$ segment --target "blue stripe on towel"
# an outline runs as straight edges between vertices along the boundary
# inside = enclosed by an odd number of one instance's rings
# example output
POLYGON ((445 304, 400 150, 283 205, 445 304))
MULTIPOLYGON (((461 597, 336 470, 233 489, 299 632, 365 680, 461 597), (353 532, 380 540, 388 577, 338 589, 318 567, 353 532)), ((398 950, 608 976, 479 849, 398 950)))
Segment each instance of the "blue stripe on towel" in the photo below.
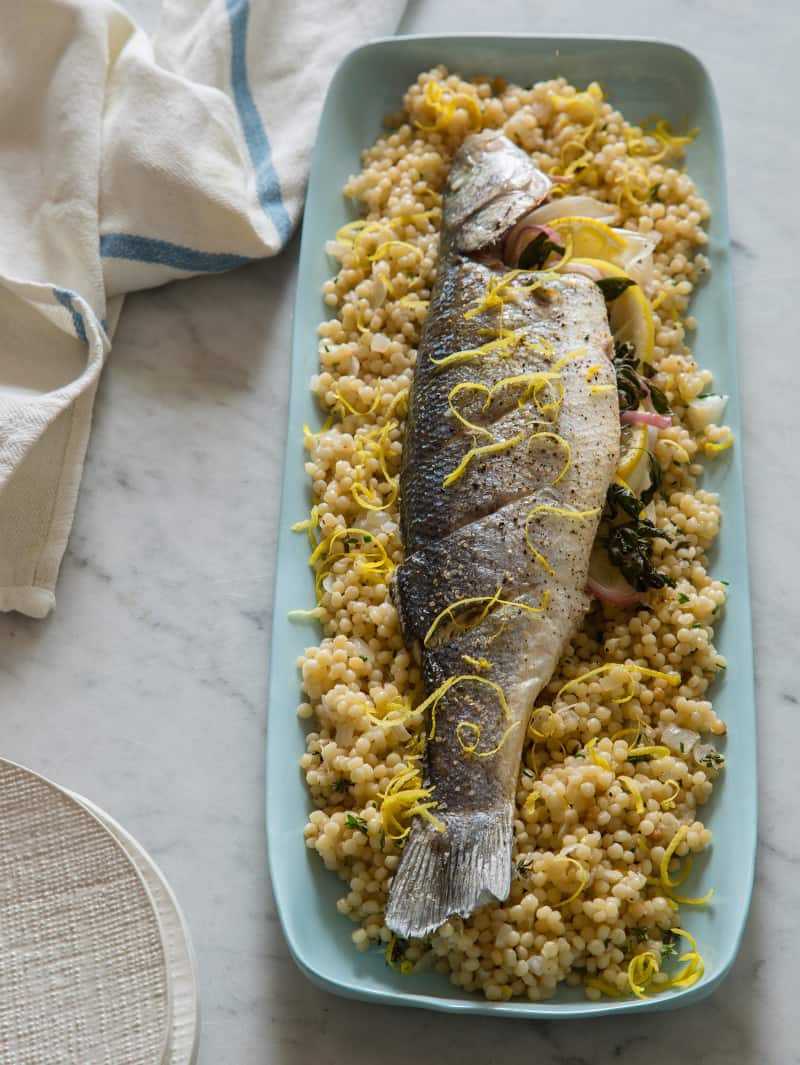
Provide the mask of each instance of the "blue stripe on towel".
POLYGON ((75 331, 79 339, 84 343, 88 343, 88 340, 82 315, 74 306, 73 301, 77 294, 72 291, 54 286, 52 290, 59 303, 67 309, 70 313, 75 331))
POLYGON ((151 263, 194 273, 214 273, 228 270, 257 260, 235 254, 208 252, 157 239, 121 233, 101 234, 100 241, 100 253, 102 257, 123 259, 151 263))
POLYGON ((262 207, 276 228, 282 245, 286 243, 291 233, 291 222, 282 200, 279 179, 273 164, 271 146, 253 97, 247 76, 246 49, 249 4, 248 0, 226 0, 232 41, 231 76, 234 98, 256 176, 258 196, 262 207))

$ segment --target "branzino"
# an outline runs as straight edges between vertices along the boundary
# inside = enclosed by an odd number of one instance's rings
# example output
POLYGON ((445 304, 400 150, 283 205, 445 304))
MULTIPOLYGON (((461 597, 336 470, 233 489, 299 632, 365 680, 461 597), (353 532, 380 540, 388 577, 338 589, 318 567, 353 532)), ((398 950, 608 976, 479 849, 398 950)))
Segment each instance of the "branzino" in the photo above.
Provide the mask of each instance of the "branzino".
POLYGON ((514 803, 526 730, 535 700, 551 676, 590 603, 585 590, 590 553, 604 501, 619 459, 620 422, 606 306, 599 286, 578 273, 548 271, 512 273, 501 260, 503 241, 511 228, 550 194, 550 180, 505 136, 491 131, 469 136, 454 157, 445 191, 437 278, 415 368, 400 478, 404 561, 396 571, 392 590, 406 643, 420 651, 426 694, 437 696, 427 710, 424 782, 432 790, 441 827, 416 817, 392 884, 386 912, 386 925, 402 937, 423 936, 456 914, 466 917, 485 902, 505 899, 510 891, 514 803))

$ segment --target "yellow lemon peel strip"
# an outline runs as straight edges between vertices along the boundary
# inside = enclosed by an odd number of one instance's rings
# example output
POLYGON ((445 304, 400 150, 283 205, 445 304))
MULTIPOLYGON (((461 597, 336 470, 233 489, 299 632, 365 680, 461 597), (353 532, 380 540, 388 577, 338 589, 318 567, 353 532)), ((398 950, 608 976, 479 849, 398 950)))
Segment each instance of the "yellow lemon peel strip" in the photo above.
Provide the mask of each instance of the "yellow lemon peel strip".
POLYGON ((506 329, 500 329, 496 338, 476 348, 466 349, 449 354, 440 358, 429 356, 429 361, 439 369, 461 364, 492 352, 499 352, 503 358, 510 354, 510 349, 517 344, 521 336, 521 331, 514 331, 506 329))
POLYGON ((503 746, 511 732, 522 723, 518 721, 511 723, 505 730, 497 745, 493 748, 485 751, 477 751, 480 742, 481 728, 477 722, 461 721, 456 724, 456 737, 462 751, 466 754, 481 758, 489 757, 498 753, 503 746), (474 742, 466 742, 461 733, 471 732, 474 742))
POLYGON ((606 758, 595 749, 598 740, 595 736, 585 745, 585 749, 589 754, 591 761, 596 765, 606 770, 611 770, 611 765, 606 758))
POLYGON ((635 810, 637 814, 643 813, 645 808, 640 788, 636 781, 632 778, 621 774, 618 779, 633 798, 635 802, 635 810))
POLYGON ((600 507, 581 511, 572 511, 565 508, 548 504, 538 504, 529 511, 525 520, 525 542, 533 555, 550 575, 554 575, 555 572, 545 558, 533 545, 530 539, 529 525, 532 518, 539 513, 552 513, 573 520, 592 518, 600 514, 600 507))
POLYGON ((672 786, 674 790, 671 795, 660 801, 661 808, 666 811, 674 809, 676 804, 675 800, 679 794, 681 789, 679 783, 675 780, 671 778, 665 781, 665 784, 672 786))
POLYGON ((423 788, 421 775, 418 769, 409 767, 394 776, 387 786, 385 792, 378 795, 381 800, 380 811, 386 837, 396 841, 404 839, 410 831, 410 823, 403 824, 403 820, 409 822, 415 816, 421 816, 430 822, 441 832, 446 831, 443 823, 430 812, 438 803, 429 800, 434 788, 423 788))
POLYGON ((557 860, 562 860, 577 867, 581 877, 581 882, 578 888, 569 896, 554 907, 556 909, 560 909, 566 906, 577 898, 585 889, 589 880, 589 876, 584 867, 578 860, 566 855, 559 855, 557 860))
POLYGON ((541 603, 539 607, 534 607, 524 602, 503 599, 499 596, 503 586, 499 584, 494 596, 482 596, 466 598, 455 601, 439 613, 431 624, 422 642, 427 644, 438 626, 443 620, 448 619, 459 628, 467 629, 472 628, 481 623, 488 615, 495 605, 510 607, 515 607, 532 614, 543 613, 549 603, 549 589, 543 592, 541 603), (454 615, 454 611, 464 608, 476 608, 481 603, 484 607, 475 618, 465 623, 458 620, 454 615))
POLYGON ((416 708, 416 712, 424 712, 430 709, 431 719, 431 726, 428 736, 429 741, 434 738, 436 727, 436 710, 441 699, 454 685, 466 682, 471 682, 488 687, 497 693, 506 720, 511 721, 512 717, 505 695, 499 684, 484 677, 473 674, 465 674, 448 678, 416 708))
POLYGON ((647 998, 646 989, 660 969, 660 964, 658 958, 651 950, 632 957, 628 967, 628 981, 631 989, 638 998, 647 998))
POLYGON ((476 658, 467 654, 462 654, 461 659, 474 669, 489 670, 493 669, 493 664, 483 657, 476 658))
POLYGON ((552 488, 560 482, 567 472, 571 464, 571 447, 568 441, 558 434, 552 432, 542 431, 533 434, 529 437, 528 442, 529 447, 534 440, 541 439, 549 439, 555 441, 559 446, 563 448, 566 454, 565 464, 562 469, 556 477, 551 483, 552 488))
POLYGON ((392 934, 388 942, 384 955, 386 963, 392 970, 403 975, 409 975, 413 973, 415 968, 414 964, 409 960, 405 958, 398 963, 394 958, 394 952, 397 940, 396 934, 392 934))
POLYGON ((470 448, 456 468, 443 479, 442 485, 446 488, 456 482, 466 471, 471 462, 475 458, 498 453, 510 449, 523 441, 525 435, 521 433, 508 439, 470 448))

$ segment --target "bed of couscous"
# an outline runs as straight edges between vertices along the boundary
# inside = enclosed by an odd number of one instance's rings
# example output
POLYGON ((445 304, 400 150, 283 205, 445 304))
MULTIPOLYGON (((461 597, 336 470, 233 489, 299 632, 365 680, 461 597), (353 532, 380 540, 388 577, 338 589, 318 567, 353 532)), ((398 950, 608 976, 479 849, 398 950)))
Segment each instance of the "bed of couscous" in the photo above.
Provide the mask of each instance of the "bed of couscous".
POLYGON ((700 813, 725 762, 713 743, 726 731, 706 692, 725 662, 711 642, 725 599, 725 584, 708 574, 707 552, 720 528, 717 496, 698 488, 703 466, 732 443, 731 431, 708 417, 712 375, 695 364, 687 343, 690 295, 709 265, 702 253, 708 209, 680 163, 688 140, 656 120, 644 128, 629 125, 595 83, 582 92, 560 79, 523 89, 492 78, 465 81, 440 67, 420 76, 344 191, 362 217, 333 236, 326 249, 338 269, 323 291, 331 317, 319 326, 320 371, 311 384, 327 420, 321 431, 306 430, 307 464, 313 497, 311 516, 296 527, 309 535, 319 603, 294 619, 318 621, 323 635, 300 659, 304 700, 297 711, 311 726, 301 763, 312 801, 305 841, 348 884, 337 908, 357 925, 352 936, 357 949, 382 948, 390 965, 408 974, 430 966, 458 985, 491 998, 550 998, 560 983, 583 986, 587 996, 649 995, 694 983, 702 973, 702 946, 680 929, 681 907, 714 903, 682 894, 692 859, 712 842, 700 813), (484 906, 468 919, 452 918, 426 940, 398 941, 383 924, 384 905, 411 817, 435 814, 435 795, 422 787, 420 760, 425 737, 420 670, 403 642, 387 582, 403 555, 398 523, 398 479, 406 405, 418 344, 436 271, 441 194, 451 157, 465 136, 477 128, 501 128, 542 170, 560 179, 556 195, 590 194, 616 214, 615 225, 657 239, 651 276, 643 287, 652 318, 651 380, 669 405, 673 423, 650 439, 662 482, 652 503, 654 523, 670 538, 653 540, 653 559, 668 581, 630 608, 595 601, 532 714, 518 788, 512 889, 508 900, 484 906))

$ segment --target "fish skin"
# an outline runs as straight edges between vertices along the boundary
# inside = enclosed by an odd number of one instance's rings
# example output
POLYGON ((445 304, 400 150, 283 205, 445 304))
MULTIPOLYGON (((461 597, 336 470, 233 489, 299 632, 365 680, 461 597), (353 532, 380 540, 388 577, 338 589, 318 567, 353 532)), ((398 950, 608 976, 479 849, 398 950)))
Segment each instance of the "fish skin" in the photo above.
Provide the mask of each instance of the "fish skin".
POLYGON ((506 270, 474 259, 538 202, 547 179, 501 134, 468 137, 454 160, 445 192, 439 267, 414 374, 400 480, 404 562, 395 570, 393 592, 406 642, 420 650, 426 694, 434 693, 448 678, 477 675, 500 686, 508 706, 505 713, 497 689, 476 679, 459 681, 442 696, 428 725, 423 781, 432 791, 445 832, 416 817, 391 888, 386 914, 387 927, 405 937, 426 935, 452 914, 467 916, 487 900, 505 898, 510 888, 514 801, 526 728, 536 697, 549 680, 590 603, 585 591, 590 553, 607 489, 616 471, 619 449, 619 414, 605 302, 596 283, 578 274, 523 273, 511 284, 541 284, 502 307, 464 318, 485 292, 487 283, 506 270), (525 433, 523 442, 505 451, 472 460, 463 476, 445 489, 443 482, 473 445, 489 442, 458 423, 449 409, 448 394, 458 383, 479 382, 490 387, 513 374, 550 372, 560 356, 584 350, 559 371, 563 397, 555 422, 528 402, 519 408, 519 388, 504 388, 486 410, 483 396, 466 394, 457 409, 504 441, 525 433), (529 607, 497 605, 471 629, 441 623, 425 645, 425 637, 440 612, 462 598, 497 596, 529 607), (505 357, 495 351, 458 365, 440 368, 430 360, 480 346, 496 335, 501 325, 518 333, 521 342, 505 357), (570 442, 571 460, 565 475, 554 484, 566 461, 563 447, 546 438, 527 443, 532 432, 554 432, 570 442), (462 721, 479 725, 462 736, 480 752, 498 751, 484 758, 465 752, 456 730, 462 721), (572 520, 546 510, 530 512, 540 506, 592 513, 572 520), (493 668, 479 672, 464 656, 491 661, 493 668), (526 543, 525 532, 547 563, 536 558, 526 543))

